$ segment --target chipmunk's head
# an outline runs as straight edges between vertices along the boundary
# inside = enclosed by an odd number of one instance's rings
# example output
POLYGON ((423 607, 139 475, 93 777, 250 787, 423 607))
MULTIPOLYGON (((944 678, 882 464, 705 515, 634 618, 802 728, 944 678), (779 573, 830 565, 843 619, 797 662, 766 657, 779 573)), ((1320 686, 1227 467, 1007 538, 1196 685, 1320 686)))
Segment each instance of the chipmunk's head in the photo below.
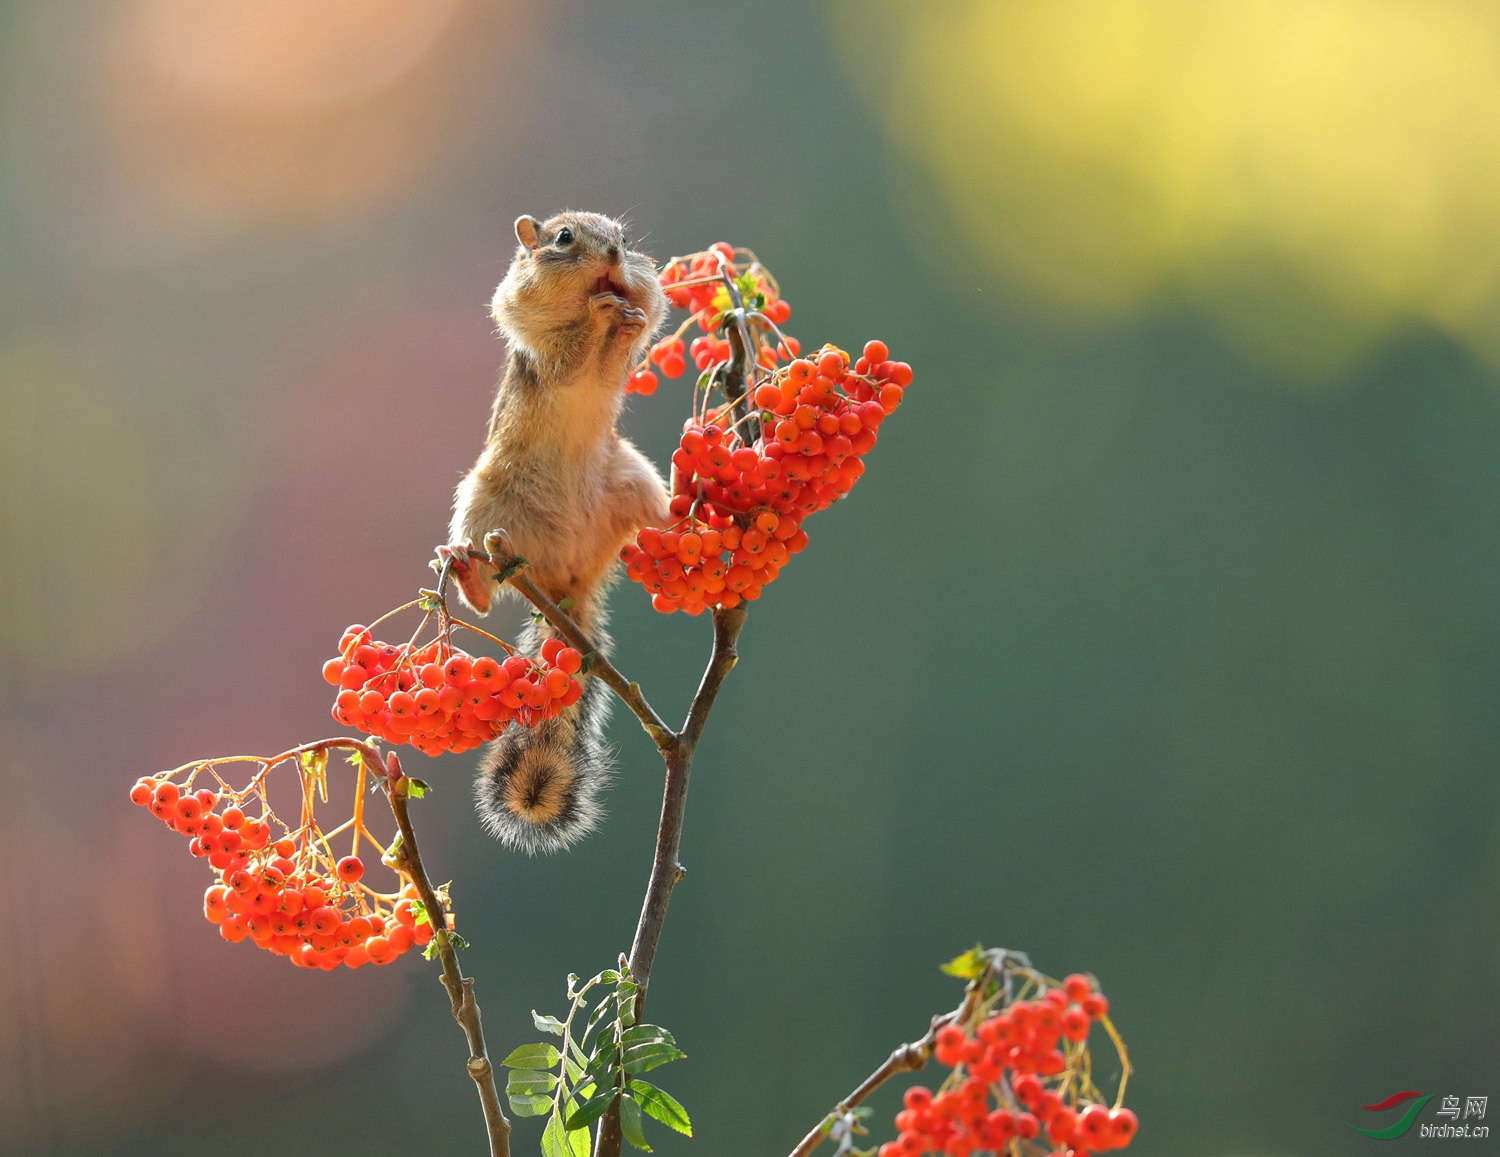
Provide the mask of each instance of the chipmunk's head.
POLYGON ((647 337, 655 332, 666 312, 667 303, 658 281, 655 264, 649 256, 629 248, 623 223, 596 213, 568 211, 541 222, 525 214, 514 222, 519 246, 511 266, 492 300, 492 315, 504 334, 531 344, 550 332, 576 325, 588 313, 589 300, 599 293, 611 293, 648 314, 647 337))

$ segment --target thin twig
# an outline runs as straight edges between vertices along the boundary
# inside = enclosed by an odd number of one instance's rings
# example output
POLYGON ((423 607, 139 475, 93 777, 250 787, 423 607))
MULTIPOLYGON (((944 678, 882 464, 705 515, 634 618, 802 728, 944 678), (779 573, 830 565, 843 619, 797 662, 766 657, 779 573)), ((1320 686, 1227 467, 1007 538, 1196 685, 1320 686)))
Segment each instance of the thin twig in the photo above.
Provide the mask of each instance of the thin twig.
POLYGON ((881 1066, 864 1079, 830 1114, 805 1136, 791 1152, 788 1157, 808 1157, 827 1137, 833 1124, 840 1118, 865 1101, 877 1088, 896 1075, 922 1069, 930 1056, 939 1031, 948 1024, 965 1025, 978 1007, 994 974, 992 969, 987 969, 983 974, 969 983, 962 1003, 950 1013, 934 1018, 927 1032, 916 1041, 898 1046, 881 1066))
MULTIPOLYGON (((469 557, 491 565, 554 626, 566 641, 582 654, 589 675, 599 677, 636 716, 663 756, 676 743, 676 736, 645 698, 638 684, 625 678, 593 642, 572 617, 537 587, 524 572, 524 561, 509 548, 503 530, 496 530, 486 536, 486 550, 469 548, 469 557)), ((445 595, 446 582, 452 569, 452 559, 448 558, 440 566, 437 591, 440 601, 445 595)))
POLYGON ((644 696, 638 684, 625 678, 568 614, 539 589, 522 570, 510 576, 507 581, 532 603, 586 659, 592 656, 588 669, 590 674, 598 677, 609 686, 638 719, 660 751, 665 753, 675 741, 675 736, 644 696))
POLYGON ((510 1122, 503 1113, 495 1079, 494 1068, 487 1054, 479 1007, 473 993, 474 979, 463 977, 444 908, 423 866, 408 810, 410 779, 403 774, 398 756, 392 751, 386 758, 386 795, 401 835, 401 843, 398 855, 402 869, 416 886, 434 929, 434 940, 442 967, 442 982, 448 993, 452 1014, 465 1033, 471 1053, 466 1068, 476 1085, 486 1123, 491 1157, 509 1157, 510 1122))

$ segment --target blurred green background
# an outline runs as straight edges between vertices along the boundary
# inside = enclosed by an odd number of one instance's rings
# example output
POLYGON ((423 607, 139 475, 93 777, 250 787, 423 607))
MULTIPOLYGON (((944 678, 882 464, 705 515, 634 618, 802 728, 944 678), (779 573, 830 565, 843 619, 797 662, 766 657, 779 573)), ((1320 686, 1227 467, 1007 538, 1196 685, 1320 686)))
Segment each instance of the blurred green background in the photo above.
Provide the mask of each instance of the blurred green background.
MULTIPOLYGON (((1500 598, 1500 4, 1459 0, 1062 0, 723 5, 454 0, 30 2, 0 6, 0 713, 5 791, 0 813, 0 1153, 176 1157, 266 1144, 293 1153, 480 1152, 482 1125, 434 969, 419 961, 325 977, 220 941, 198 912, 205 871, 124 799, 135 777, 200 756, 273 749, 333 732, 318 668, 344 627, 408 598, 445 529, 451 489, 478 450, 500 350, 484 308, 511 255, 513 217, 571 206, 624 215, 658 258, 724 239, 755 248, 780 278, 805 344, 886 339, 918 379, 851 500, 811 522, 812 545, 756 606, 698 766, 651 1009, 692 1055, 661 1077, 694 1113, 697 1148, 657 1130, 662 1154, 780 1155, 868 1070, 957 996, 935 965, 976 941, 1028 950, 1048 972, 1096 971, 1132 1049, 1140 1153, 1169 1157, 1279 1157, 1419 1146, 1366 1140, 1344 1126, 1394 1090, 1500 1096, 1500 598)), ((566 972, 596 972, 629 945, 654 836, 661 770, 639 729, 616 713, 621 770, 604 830, 566 857, 523 860, 484 838, 469 807, 471 756, 436 761, 419 821, 434 873, 450 878, 496 1053, 535 1037, 527 1010, 559 1011, 566 972)), ((653 614, 637 588, 614 595, 618 663, 672 713, 684 706, 707 650, 707 623, 653 614)), ((630 405, 628 432, 664 462, 688 403, 680 383, 630 405)))

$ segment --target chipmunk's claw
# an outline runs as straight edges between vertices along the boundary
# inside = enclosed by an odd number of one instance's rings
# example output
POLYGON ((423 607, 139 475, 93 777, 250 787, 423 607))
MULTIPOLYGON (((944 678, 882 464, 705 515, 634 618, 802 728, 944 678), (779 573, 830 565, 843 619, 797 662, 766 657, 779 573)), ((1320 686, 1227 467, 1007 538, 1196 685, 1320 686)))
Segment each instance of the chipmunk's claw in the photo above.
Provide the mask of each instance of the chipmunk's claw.
POLYGON ((453 543, 438 546, 436 549, 437 559, 431 564, 434 569, 441 569, 442 565, 451 561, 455 570, 470 565, 470 551, 473 547, 468 543, 453 543))

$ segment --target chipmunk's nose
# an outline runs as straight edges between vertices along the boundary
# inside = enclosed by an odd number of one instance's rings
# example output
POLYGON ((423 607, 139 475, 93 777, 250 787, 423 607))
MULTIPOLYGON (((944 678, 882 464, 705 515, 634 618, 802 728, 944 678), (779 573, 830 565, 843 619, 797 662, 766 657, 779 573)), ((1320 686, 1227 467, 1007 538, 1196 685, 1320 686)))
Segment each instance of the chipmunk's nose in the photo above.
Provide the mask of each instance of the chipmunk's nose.
POLYGON ((611 244, 607 249, 607 256, 612 264, 618 264, 621 253, 619 246, 615 244, 611 244))

